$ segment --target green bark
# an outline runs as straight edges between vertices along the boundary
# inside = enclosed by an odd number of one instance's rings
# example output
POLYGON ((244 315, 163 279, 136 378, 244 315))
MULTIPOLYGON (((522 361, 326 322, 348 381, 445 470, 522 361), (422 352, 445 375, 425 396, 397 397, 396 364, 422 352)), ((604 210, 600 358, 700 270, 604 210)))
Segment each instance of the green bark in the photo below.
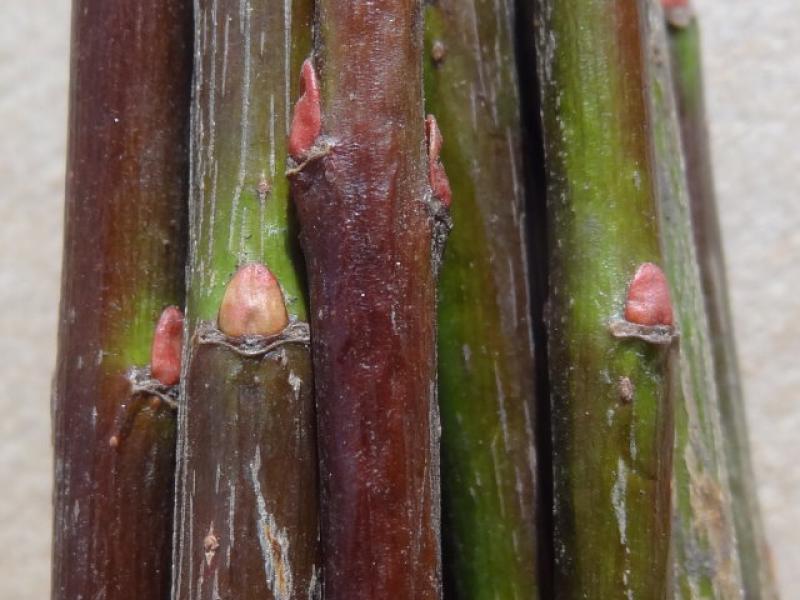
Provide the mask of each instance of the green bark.
POLYGON ((459 0, 441 0, 426 7, 425 77, 426 111, 435 115, 445 138, 442 159, 449 176, 454 198, 451 213, 455 225, 448 240, 439 283, 439 398, 442 422, 443 554, 448 597, 484 599, 537 597, 537 570, 535 500, 536 465, 533 424, 534 366, 529 304, 519 102, 513 46, 513 16, 493 4, 459 0))
POLYGON ((179 415, 178 492, 173 598, 317 598, 319 594, 317 468, 308 325, 302 322, 307 312, 286 176, 286 146, 293 99, 297 96, 300 65, 310 50, 312 2, 304 0, 280 3, 222 0, 199 1, 195 14, 195 79, 191 134, 190 263, 188 272, 186 361, 179 415), (237 268, 251 262, 264 263, 279 282, 291 321, 285 330, 273 336, 228 337, 218 330, 216 320, 224 292, 237 268))
POLYGON ((718 394, 718 403, 721 420, 721 449, 724 456, 719 460, 727 465, 736 538, 736 553, 740 561, 743 588, 746 598, 777 598, 777 593, 757 498, 756 479, 750 455, 745 406, 739 374, 733 330, 733 321, 728 298, 722 242, 717 212, 703 94, 699 27, 694 15, 683 13, 690 18, 671 19, 668 31, 668 49, 672 70, 672 84, 675 96, 688 184, 688 200, 710 334, 710 348, 718 394))
POLYGON ((553 446, 555 598, 666 598, 669 589, 668 558, 670 539, 670 481, 673 435, 669 330, 664 331, 663 345, 638 338, 612 335, 612 324, 620 324, 628 285, 641 262, 663 263, 659 240, 644 92, 645 80, 640 4, 633 0, 538 0, 535 4, 536 42, 548 184, 548 225, 550 240, 548 328, 553 446))
POLYGON ((664 20, 661 8, 654 3, 648 3, 647 23, 649 79, 648 94, 656 170, 656 185, 666 273, 671 286, 680 336, 680 358, 681 384, 676 395, 676 439, 673 476, 675 588, 676 598, 735 598, 741 595, 741 573, 732 513, 732 499, 722 447, 723 439, 720 424, 719 400, 711 354, 711 342, 693 236, 687 182, 669 64, 664 20))
POLYGON ((282 285, 289 314, 305 320, 307 308, 303 286, 296 226, 293 221, 286 170, 286 145, 293 103, 298 94, 300 65, 311 50, 311 19, 314 4, 309 0, 294 0, 284 3, 262 3, 251 0, 204 0, 195 16, 197 33, 192 148, 192 201, 190 220, 192 262, 188 277, 188 318, 214 321, 227 283, 240 265, 253 261, 265 264, 282 285))

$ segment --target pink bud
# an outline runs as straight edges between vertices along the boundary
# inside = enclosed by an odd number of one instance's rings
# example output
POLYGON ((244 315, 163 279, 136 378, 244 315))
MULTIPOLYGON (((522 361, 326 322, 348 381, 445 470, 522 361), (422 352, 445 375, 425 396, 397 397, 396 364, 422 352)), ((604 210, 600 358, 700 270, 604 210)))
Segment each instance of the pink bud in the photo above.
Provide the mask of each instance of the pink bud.
POLYGON ((176 385, 180 378, 183 329, 183 314, 177 306, 169 306, 163 310, 156 326, 151 349, 151 357, 150 364, 152 377, 156 379, 165 385, 176 385))
POLYGON ((676 8, 683 8, 688 6, 690 0, 661 0, 661 4, 663 8, 667 9, 676 8))
POLYGON ((288 152, 293 158, 298 159, 312 147, 321 130, 320 94, 315 71, 310 59, 306 59, 302 65, 301 74, 302 94, 295 105, 288 141, 288 152))
POLYGON ((673 325, 673 313, 668 283, 663 271, 656 265, 652 263, 643 263, 638 268, 630 285, 626 302, 624 315, 626 320, 636 324, 648 326, 662 325, 669 326, 673 325))
POLYGON ((254 335, 269 336, 280 332, 288 325, 288 317, 282 292, 277 280, 265 265, 258 263, 249 263, 239 269, 229 283, 223 297, 218 316, 218 326, 221 331, 230 336, 235 337, 254 335))
POLYGON ((448 178, 443 165, 440 160, 440 154, 443 143, 443 139, 434 115, 427 115, 425 123, 425 127, 427 143, 428 162, 429 172, 429 182, 434 197, 438 199, 444 206, 449 207, 452 201, 452 194, 448 178))

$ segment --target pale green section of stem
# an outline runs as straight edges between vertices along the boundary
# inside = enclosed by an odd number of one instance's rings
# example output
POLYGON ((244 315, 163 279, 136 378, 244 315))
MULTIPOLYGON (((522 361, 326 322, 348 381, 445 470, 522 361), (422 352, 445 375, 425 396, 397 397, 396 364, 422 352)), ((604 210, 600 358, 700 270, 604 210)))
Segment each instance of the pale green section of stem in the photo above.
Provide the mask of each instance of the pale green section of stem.
POLYGON ((189 279, 189 303, 191 319, 215 320, 226 285, 239 266, 254 261, 266 264, 280 282, 290 315, 306 319, 306 298, 286 176, 286 145, 293 104, 298 94, 300 65, 311 49, 311 3, 305 0, 282 3, 244 1, 240 3, 224 2, 200 10, 195 19, 199 32, 196 53, 192 138, 191 268, 189 279))

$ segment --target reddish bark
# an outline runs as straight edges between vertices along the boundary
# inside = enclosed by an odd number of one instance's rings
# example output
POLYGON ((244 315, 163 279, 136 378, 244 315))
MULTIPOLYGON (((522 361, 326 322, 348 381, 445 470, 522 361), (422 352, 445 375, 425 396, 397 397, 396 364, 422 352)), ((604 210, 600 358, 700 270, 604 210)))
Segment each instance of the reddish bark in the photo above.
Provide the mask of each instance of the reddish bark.
POLYGON ((434 394, 435 378, 434 274, 439 231, 428 179, 420 76, 422 47, 420 4, 411 0, 390 0, 379 5, 323 0, 318 4, 321 42, 318 60, 322 90, 322 134, 302 165, 291 173, 310 285, 312 341, 321 461, 323 544, 326 599, 359 599, 426 600, 440 597, 438 442, 439 430, 434 394))
POLYGON ((169 598, 174 472, 175 416, 169 402, 150 402, 166 392, 145 374, 155 324, 164 306, 183 303, 183 290, 187 140, 191 67, 191 2, 187 0, 144 0, 135 3, 100 0, 76 0, 73 5, 71 80, 63 277, 53 421, 55 453, 53 569, 52 594, 53 599, 104 598, 109 600, 169 598))

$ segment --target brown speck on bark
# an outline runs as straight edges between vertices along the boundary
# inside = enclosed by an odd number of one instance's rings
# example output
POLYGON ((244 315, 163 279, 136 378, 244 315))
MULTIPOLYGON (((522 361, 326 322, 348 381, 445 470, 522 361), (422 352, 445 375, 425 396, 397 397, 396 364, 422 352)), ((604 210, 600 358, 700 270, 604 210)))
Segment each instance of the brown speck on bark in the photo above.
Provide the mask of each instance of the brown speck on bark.
POLYGON ((271 190, 271 187, 268 181, 264 178, 262 178, 257 185, 256 192, 260 201, 263 203, 265 201, 271 190))

